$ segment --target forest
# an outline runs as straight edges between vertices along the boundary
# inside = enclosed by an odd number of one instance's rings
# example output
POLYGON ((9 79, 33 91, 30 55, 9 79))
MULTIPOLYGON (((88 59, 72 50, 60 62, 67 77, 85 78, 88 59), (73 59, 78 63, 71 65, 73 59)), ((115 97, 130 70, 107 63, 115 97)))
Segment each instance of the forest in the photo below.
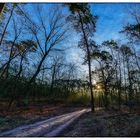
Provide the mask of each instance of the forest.
MULTIPOLYGON (((38 117, 45 115, 43 119, 47 116, 53 116, 84 108, 91 108, 90 117, 101 112, 111 112, 115 117, 119 114, 118 118, 121 124, 121 116, 126 115, 132 119, 132 115, 137 116, 137 132, 133 136, 139 136, 140 124, 139 126, 140 119, 139 115, 140 103, 140 21, 140 3, 132 4, 118 4, 118 7, 123 7, 124 16, 113 17, 113 14, 105 15, 103 7, 107 4, 85 3, 2 3, 0 5, 0 133, 4 131, 15 127, 25 123, 29 124, 29 118, 32 118, 31 122, 35 122, 38 117), (109 28, 112 32, 115 30, 114 34, 105 31, 109 28), (122 25, 121 26, 116 22, 122 20, 122 25), (112 20, 112 25, 108 23, 112 20), (105 22, 107 26, 103 26, 105 22), (115 38, 115 35, 120 36, 115 38)), ((118 133, 113 135, 109 134, 107 136, 122 136, 118 133)), ((113 8, 113 4, 107 5, 113 8)), ((99 135, 88 135, 86 136, 97 136, 99 135)), ((67 136, 67 132, 65 134, 61 136, 67 136)), ((127 132, 124 136, 129 136, 127 132)), ((105 134, 100 135, 99 136, 106 136, 105 134)), ((74 136, 70 132, 70 136, 74 136)))

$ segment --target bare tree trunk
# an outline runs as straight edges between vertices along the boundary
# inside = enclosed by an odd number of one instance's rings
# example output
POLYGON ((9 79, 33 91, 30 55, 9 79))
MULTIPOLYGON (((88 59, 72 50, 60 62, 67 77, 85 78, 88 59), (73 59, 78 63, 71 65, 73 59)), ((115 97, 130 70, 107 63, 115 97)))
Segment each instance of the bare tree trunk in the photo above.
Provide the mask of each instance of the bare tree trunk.
POLYGON ((15 44, 16 38, 14 40, 11 47, 10 54, 9 54, 9 58, 7 63, 2 73, 1 73, 1 76, 0 76, 2 79, 3 75, 5 74, 5 79, 7 79, 9 74, 9 67, 10 67, 10 64, 12 60, 12 53, 13 53, 13 48, 15 44), (5 73, 6 73, 6 74, 5 73))
POLYGON ((122 86, 121 83, 122 85, 122 80, 121 67, 121 60, 119 52, 118 52, 119 66, 119 82, 118 89, 119 87, 118 92, 118 99, 119 109, 120 112, 121 108, 121 93, 122 89, 121 91, 122 86))
POLYGON ((132 84, 130 73, 130 69, 128 59, 127 61, 127 65, 128 73, 129 87, 129 110, 131 114, 132 108, 132 97, 133 93, 132 84))
POLYGON ((126 77, 125 64, 124 55, 123 58, 123 68, 124 72, 123 70, 124 80, 124 89, 125 97, 126 103, 128 101, 126 89, 126 77))
POLYGON ((41 69, 41 67, 48 53, 46 53, 42 58, 38 66, 36 71, 32 77, 27 84, 27 86, 25 92, 27 104, 29 103, 29 92, 31 84, 34 82, 41 69))
POLYGON ((105 103, 105 109, 108 110, 109 108, 108 93, 108 92, 106 88, 106 86, 104 91, 105 103))
MULTIPOLYGON (((91 69, 91 65, 90 54, 88 54, 88 63, 89 77, 90 86, 91 100, 91 109, 93 113, 95 111, 94 102, 93 90, 92 86, 92 82, 91 69)), ((87 49, 88 51, 88 46, 87 49)))
POLYGON ((7 28, 9 24, 14 11, 14 6, 13 6, 11 11, 10 14, 10 15, 6 24, 3 32, 0 40, 0 46, 1 46, 4 36, 6 32, 7 28))
POLYGON ((0 13, 1 15, 4 8, 5 4, 6 3, 0 3, 0 13))
POLYGON ((54 65, 53 71, 51 84, 50 89, 50 93, 53 94, 54 81, 55 73, 55 67, 54 65))
POLYGON ((91 58, 90 53, 89 46, 85 31, 83 25, 83 23, 80 13, 78 12, 80 19, 82 30, 85 42, 87 51, 87 57, 88 65, 89 79, 90 92, 91 96, 91 111, 94 112, 95 112, 94 102, 93 89, 92 82, 91 67, 91 58))
POLYGON ((22 66, 24 55, 24 54, 21 55, 20 66, 19 71, 17 75, 16 76, 18 79, 20 77, 22 70, 23 64, 22 66))
POLYGON ((38 66, 36 71, 32 77, 29 81, 28 83, 29 85, 33 82, 34 82, 35 79, 39 73, 42 65, 45 59, 48 54, 47 52, 42 58, 38 66))

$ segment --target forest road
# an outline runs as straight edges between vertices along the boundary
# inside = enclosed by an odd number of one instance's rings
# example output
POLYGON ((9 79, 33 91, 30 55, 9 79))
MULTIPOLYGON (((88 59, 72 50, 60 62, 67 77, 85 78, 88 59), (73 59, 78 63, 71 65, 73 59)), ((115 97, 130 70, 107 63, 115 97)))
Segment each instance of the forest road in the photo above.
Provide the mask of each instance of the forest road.
POLYGON ((53 137, 57 136, 67 127, 77 119, 83 114, 90 111, 90 109, 81 109, 83 110, 73 111, 75 112, 65 114, 50 118, 50 119, 45 120, 37 122, 33 124, 26 125, 18 127, 8 131, 4 132, 0 134, 0 137, 53 137))

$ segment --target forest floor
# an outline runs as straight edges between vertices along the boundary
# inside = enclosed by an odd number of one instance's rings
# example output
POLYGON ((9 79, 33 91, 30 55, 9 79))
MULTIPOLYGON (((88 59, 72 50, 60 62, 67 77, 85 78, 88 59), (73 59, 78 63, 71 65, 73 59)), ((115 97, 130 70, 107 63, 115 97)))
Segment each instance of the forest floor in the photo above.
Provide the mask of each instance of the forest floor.
POLYGON ((63 131, 64 132, 59 135, 61 137, 139 137, 140 135, 140 113, 126 113, 120 112, 122 113, 111 111, 107 111, 99 110, 101 111, 96 111, 96 113, 93 113, 89 112, 81 116, 77 123, 72 125, 63 131))
MULTIPOLYGON (((106 111, 99 109, 101 110, 96 110, 95 114, 90 112, 83 114, 80 118, 76 120, 76 123, 73 123, 64 130, 59 136, 64 137, 100 137, 104 136, 108 137, 113 136, 117 137, 122 136, 120 137, 127 136, 140 136, 140 109, 137 109, 137 110, 130 113, 126 111, 121 112, 110 110, 111 111, 106 111)), ((80 110, 81 110, 85 107, 79 107, 67 106, 64 104, 59 104, 53 105, 44 103, 32 104, 30 106, 26 107, 12 107, 8 112, 5 108, 4 110, 5 105, 1 103, 0 104, 0 135, 4 131, 10 130, 20 126, 32 124, 34 124, 41 121, 46 120, 53 117, 80 110)))
POLYGON ((27 107, 23 106, 24 107, 15 107, 17 106, 12 107, 8 112, 5 108, 6 108, 6 105, 2 104, 2 101, 0 104, 0 133, 4 131, 6 131, 17 127, 22 125, 31 124, 40 121, 45 120, 52 117, 60 115, 67 113, 68 113, 82 109, 84 108, 82 107, 75 107, 67 106, 63 104, 59 104, 53 105, 44 103, 32 104, 27 107))

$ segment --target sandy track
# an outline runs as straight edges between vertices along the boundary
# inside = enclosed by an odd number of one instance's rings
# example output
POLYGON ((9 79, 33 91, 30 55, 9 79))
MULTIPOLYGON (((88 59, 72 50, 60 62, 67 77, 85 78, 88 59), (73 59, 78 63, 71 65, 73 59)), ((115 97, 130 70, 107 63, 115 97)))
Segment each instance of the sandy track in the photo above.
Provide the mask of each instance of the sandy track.
POLYGON ((0 134, 0 137, 40 137, 42 136, 47 137, 51 137, 56 136, 64 129, 68 126, 75 120, 83 114, 90 111, 90 109, 81 109, 83 110, 76 111, 62 115, 54 117, 51 118, 46 120, 37 122, 33 124, 21 126, 11 130, 4 132, 0 134))

